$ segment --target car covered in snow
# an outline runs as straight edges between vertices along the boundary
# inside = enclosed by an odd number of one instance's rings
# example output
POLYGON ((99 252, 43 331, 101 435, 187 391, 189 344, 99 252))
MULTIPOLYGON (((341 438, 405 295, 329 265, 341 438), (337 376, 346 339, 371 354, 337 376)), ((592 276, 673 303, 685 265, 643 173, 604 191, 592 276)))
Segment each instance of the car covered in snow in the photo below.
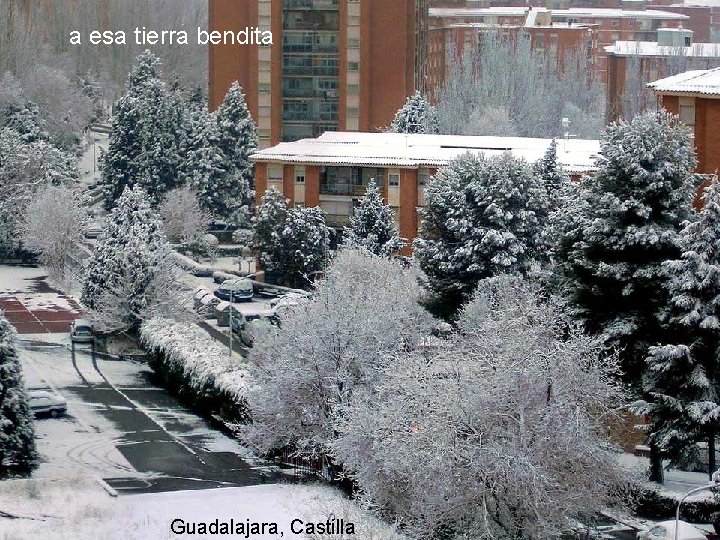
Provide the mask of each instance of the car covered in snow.
POLYGON ((239 278, 235 279, 230 279, 223 282, 214 293, 220 299, 228 301, 245 301, 252 300, 254 293, 254 286, 252 280, 245 278, 239 278))
POLYGON ((92 343, 94 340, 94 329, 92 323, 85 319, 77 319, 71 323, 70 336, 72 342, 85 343, 92 343))
POLYGON ((89 222, 85 228, 84 236, 89 239, 95 239, 99 237, 102 232, 103 228, 101 221, 94 220, 89 222))
POLYGON ((677 522, 678 533, 676 537, 675 534, 676 520, 667 520, 653 525, 644 530, 637 533, 637 540, 673 540, 677 538, 677 540, 707 540, 707 535, 701 530, 691 524, 681 520, 677 522))
POLYGON ((39 389, 33 389, 28 391, 29 403, 31 409, 36 416, 49 415, 54 418, 65 413, 67 409, 67 401, 60 395, 49 390, 39 389))

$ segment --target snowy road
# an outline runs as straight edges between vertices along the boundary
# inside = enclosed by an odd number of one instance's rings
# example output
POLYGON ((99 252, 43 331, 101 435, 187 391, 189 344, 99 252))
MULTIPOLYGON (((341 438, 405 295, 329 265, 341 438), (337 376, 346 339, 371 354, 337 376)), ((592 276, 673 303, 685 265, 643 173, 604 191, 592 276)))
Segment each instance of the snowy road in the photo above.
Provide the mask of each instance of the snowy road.
POLYGON ((268 470, 236 441, 219 432, 160 388, 152 384, 152 373, 141 363, 99 356, 88 346, 72 346, 64 335, 56 334, 54 342, 50 342, 45 334, 43 342, 25 339, 21 342, 20 354, 29 388, 53 388, 69 399, 68 416, 61 419, 41 419, 37 424, 40 451, 44 461, 36 476, 51 477, 85 472, 100 476, 118 491, 146 492, 262 484, 272 479, 268 470))

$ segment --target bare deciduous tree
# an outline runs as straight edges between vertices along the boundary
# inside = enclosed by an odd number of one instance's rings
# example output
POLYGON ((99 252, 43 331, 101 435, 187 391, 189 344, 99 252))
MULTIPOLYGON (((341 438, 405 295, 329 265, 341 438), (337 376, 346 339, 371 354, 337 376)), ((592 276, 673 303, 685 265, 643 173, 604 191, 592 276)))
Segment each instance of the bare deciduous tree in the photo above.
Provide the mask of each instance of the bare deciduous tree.
POLYGON ((29 250, 38 252, 41 260, 48 268, 55 279, 60 280, 65 279, 66 263, 67 257, 72 254, 82 237, 82 228, 87 214, 82 208, 77 193, 65 186, 54 186, 50 185, 40 190, 28 205, 25 211, 26 220, 22 227, 22 242, 29 250))
POLYGON ((197 240, 204 234, 208 227, 210 219, 207 213, 200 208, 196 192, 188 185, 169 192, 159 206, 158 211, 163 221, 163 229, 168 239, 172 242, 180 242, 185 243, 197 240))

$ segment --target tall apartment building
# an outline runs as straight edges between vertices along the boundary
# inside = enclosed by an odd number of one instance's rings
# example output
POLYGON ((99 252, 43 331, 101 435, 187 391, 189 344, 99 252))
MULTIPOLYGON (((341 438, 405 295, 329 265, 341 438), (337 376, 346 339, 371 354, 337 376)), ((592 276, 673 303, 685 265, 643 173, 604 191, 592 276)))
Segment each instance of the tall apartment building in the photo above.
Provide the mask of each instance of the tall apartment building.
POLYGON ((272 32, 273 45, 210 45, 209 50, 209 88, 211 108, 217 107, 232 82, 238 80, 245 91, 250 112, 257 123, 261 146, 318 136, 325 131, 373 131, 389 125, 396 111, 416 89, 423 90, 426 78, 427 0, 209 0, 209 25, 211 30, 237 32, 249 27, 272 32))

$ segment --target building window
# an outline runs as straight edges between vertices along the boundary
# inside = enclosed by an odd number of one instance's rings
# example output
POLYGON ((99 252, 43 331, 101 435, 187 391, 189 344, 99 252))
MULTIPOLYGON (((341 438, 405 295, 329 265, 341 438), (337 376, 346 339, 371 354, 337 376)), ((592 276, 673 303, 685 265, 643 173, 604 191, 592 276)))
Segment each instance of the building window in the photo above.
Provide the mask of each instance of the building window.
POLYGON ((347 41, 347 48, 351 49, 355 49, 360 47, 360 44, 359 39, 355 38, 348 38, 347 41))
POLYGON ((685 45, 686 47, 690 47, 692 45, 691 41, 691 37, 687 36, 685 36, 684 39, 685 45))
POLYGON ((689 126, 694 126, 695 122, 695 98, 679 97, 679 114, 680 120, 684 123, 689 126))
POLYGON ((271 85, 268 83, 260 83, 258 87, 259 91, 259 93, 270 93, 271 91, 271 85))
POLYGON ((418 174, 418 183, 420 187, 425 187, 427 184, 429 179, 429 175, 427 171, 420 171, 418 174))
POLYGON ((359 69, 359 62, 355 61, 349 61, 348 64, 348 71, 358 71, 359 69))
POLYGON ((297 174, 295 178, 295 183, 300 184, 304 184, 305 182, 305 175, 303 174, 297 174))
POLYGON ((390 173, 388 176, 388 185, 391 187, 398 187, 399 185, 400 179, 400 175, 396 173, 390 173))

